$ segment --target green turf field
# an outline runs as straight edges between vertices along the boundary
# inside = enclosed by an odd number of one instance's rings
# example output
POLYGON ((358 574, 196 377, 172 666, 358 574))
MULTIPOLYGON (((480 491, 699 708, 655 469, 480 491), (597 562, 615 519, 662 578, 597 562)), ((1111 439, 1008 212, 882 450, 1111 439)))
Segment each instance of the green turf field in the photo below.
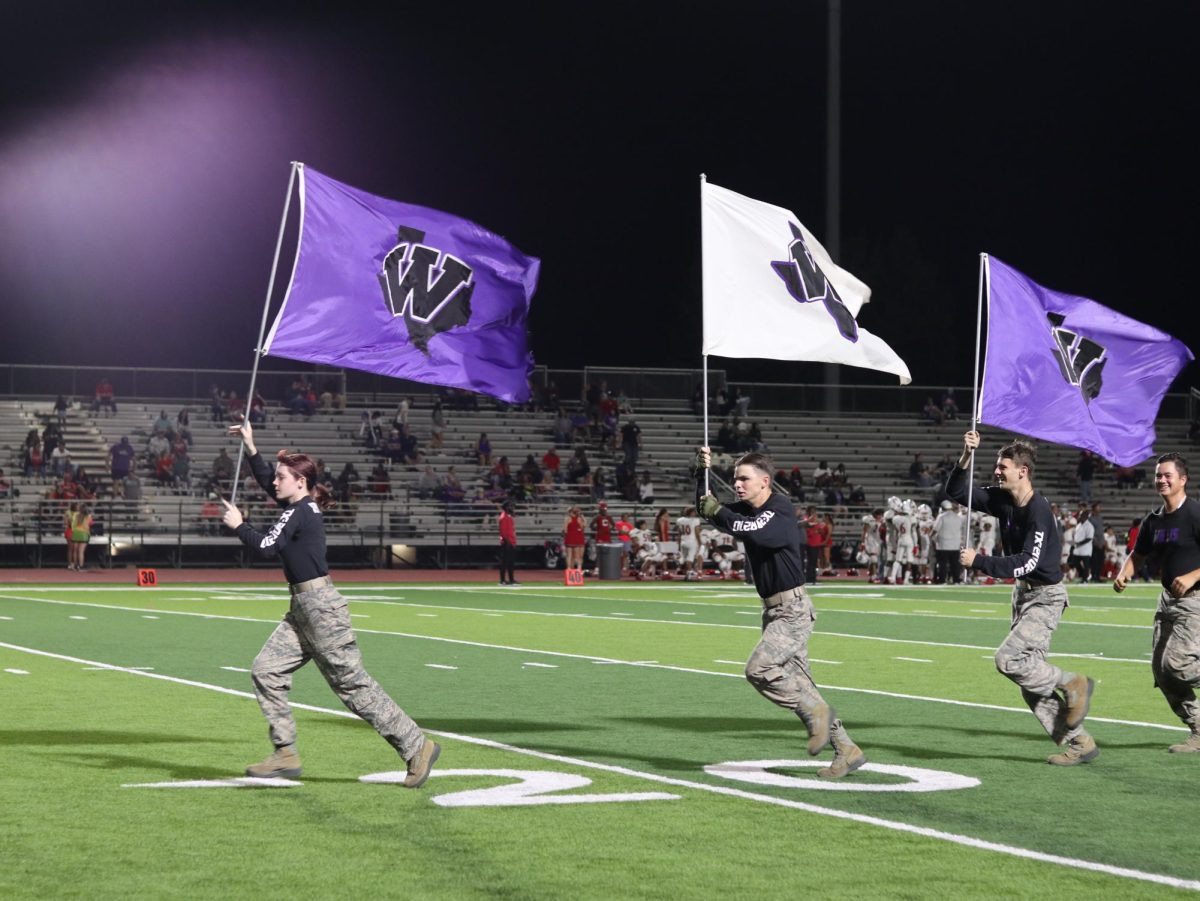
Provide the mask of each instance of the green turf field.
POLYGON ((1119 597, 1105 587, 1078 587, 1054 642, 1054 662, 1098 679, 1089 725, 1103 752, 1093 764, 1061 769, 1044 763, 1055 749, 990 658, 1008 628, 1008 588, 897 588, 829 583, 812 589, 819 617, 811 647, 814 675, 872 764, 839 783, 818 781, 799 720, 759 697, 740 674, 759 631, 758 598, 737 584, 558 587, 345 586, 367 667, 400 704, 444 745, 434 777, 419 791, 359 781, 365 775, 402 771, 403 763, 368 726, 347 714, 311 665, 295 681, 303 775, 275 788, 224 784, 271 750, 246 670, 288 603, 283 587, 190 585, 131 590, 109 587, 0 586, 0 898, 761 898, 811 895, 822 898, 1154 897, 1200 888, 1200 865, 1189 844, 1200 757, 1165 753, 1185 733, 1151 682, 1148 657, 1155 587, 1137 585, 1119 597))

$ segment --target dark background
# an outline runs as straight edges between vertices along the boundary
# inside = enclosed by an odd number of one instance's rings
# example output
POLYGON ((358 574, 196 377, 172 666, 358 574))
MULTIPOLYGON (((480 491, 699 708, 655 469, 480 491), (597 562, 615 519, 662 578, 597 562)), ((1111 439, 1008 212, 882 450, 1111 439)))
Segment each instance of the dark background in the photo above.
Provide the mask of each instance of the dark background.
MULTIPOLYGON (((826 11, 824 0, 738 3, 344 3, 304 7, 253 3, 42 5, 7 15, 0 64, 0 362, 249 368, 292 159, 367 191, 473 218, 544 261, 530 324, 536 360, 559 368, 596 364, 698 367, 700 342, 698 177, 792 210, 824 241, 826 11)), ((1194 2, 1108 3, 843 0, 842 264, 875 290, 859 322, 895 347, 923 386, 971 383, 979 251, 991 252, 1049 287, 1084 295, 1166 330, 1196 349, 1193 289, 1196 52, 1200 5, 1194 2)), ((821 380, 821 365, 738 360, 726 366, 742 378, 821 380)), ((895 383, 891 376, 842 367, 842 382, 895 383)), ((1175 390, 1194 383, 1195 363, 1180 376, 1175 390)))

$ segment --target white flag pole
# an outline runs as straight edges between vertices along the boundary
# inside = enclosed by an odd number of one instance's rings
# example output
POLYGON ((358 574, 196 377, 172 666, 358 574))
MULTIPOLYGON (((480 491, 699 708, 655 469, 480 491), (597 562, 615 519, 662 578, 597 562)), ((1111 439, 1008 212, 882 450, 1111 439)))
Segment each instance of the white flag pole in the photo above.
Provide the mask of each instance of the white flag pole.
MULTIPOLYGON (((248 418, 253 402, 259 361, 262 355, 262 346, 265 334, 270 303, 273 291, 284 234, 296 177, 303 164, 293 160, 291 167, 283 212, 261 319, 260 328, 252 369, 249 389, 246 396, 244 417, 248 418)), ((230 499, 230 503, 235 504, 240 478, 240 471, 246 446, 242 442, 239 447, 230 499)))
MULTIPOLYGON (((987 253, 981 253, 978 284, 976 337, 971 426, 971 431, 976 431, 979 412, 979 381, 982 313, 986 271, 988 260, 987 253)), ((967 514, 964 529, 964 547, 970 547, 971 501, 973 493, 974 449, 970 455, 970 464, 968 480, 968 493, 967 514)))
MULTIPOLYGON (((709 405, 707 360, 709 355, 702 350, 703 375, 702 380, 703 431, 703 446, 709 446, 709 405)), ((702 278, 702 348, 704 344, 703 324, 704 320, 703 313, 704 291, 705 281, 703 271, 704 232, 704 186, 706 182, 706 174, 700 173, 701 224, 702 278)), ((705 494, 710 493, 710 485, 709 476, 711 465, 710 457, 710 468, 706 468, 704 473, 705 487, 705 494)))

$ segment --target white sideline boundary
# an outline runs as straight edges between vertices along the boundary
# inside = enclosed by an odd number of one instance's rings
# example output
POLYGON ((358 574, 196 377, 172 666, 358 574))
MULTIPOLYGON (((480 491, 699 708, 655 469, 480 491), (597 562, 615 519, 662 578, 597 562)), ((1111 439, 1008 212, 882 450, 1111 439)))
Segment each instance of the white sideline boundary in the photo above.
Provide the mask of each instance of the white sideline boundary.
MULTIPOLYGON (((496 650, 533 654, 601 663, 739 679, 743 675, 647 661, 631 660, 490 643, 396 631, 355 628, 356 633, 399 637, 496 650)), ((1028 708, 958 700, 865 688, 836 685, 822 682, 821 688, 890 698, 1023 714, 1028 714, 1028 708)), ((6 599, 65 606, 81 606, 126 612, 142 613, 143 608, 44 598, 32 598, 0 593, 0 600, 6 599)), ((192 617, 211 620, 277 624, 278 620, 218 614, 207 614, 196 611, 175 611, 159 609, 160 614, 192 617)), ((1183 726, 1093 716, 1089 715, 1088 721, 1180 732, 1187 731, 1183 726)), ((818 634, 903 644, 929 645, 991 651, 991 647, 941 644, 916 640, 884 638, 833 633, 818 634)), ((1053 656, 1079 656, 1098 661, 1123 659, 1095 657, 1088 655, 1048 655, 1053 656)), ((703 624, 661 620, 662 624, 690 626, 703 624)), ((661 622, 617 619, 618 622, 661 622)), ((567 617, 578 618, 576 614, 562 614, 567 617)), ((754 627, 729 626, 729 628, 758 628, 754 627)), ((1144 664, 1146 661, 1129 661, 1144 664)))
MULTIPOLYGON (((888 819, 850 812, 724 786, 702 783, 640 771, 629 768, 544 752, 487 739, 450 732, 427 730, 431 734, 447 739, 550 761, 708 793, 744 799, 860 823, 968 847, 1035 861, 1200 892, 1200 881, 1191 880, 1042 852, 888 819)), ((245 699, 255 699, 252 693, 201 682, 0 642, 0 648, 45 657, 212 691, 245 699)), ((351 719, 359 718, 350 711, 292 702, 291 707, 351 719)))

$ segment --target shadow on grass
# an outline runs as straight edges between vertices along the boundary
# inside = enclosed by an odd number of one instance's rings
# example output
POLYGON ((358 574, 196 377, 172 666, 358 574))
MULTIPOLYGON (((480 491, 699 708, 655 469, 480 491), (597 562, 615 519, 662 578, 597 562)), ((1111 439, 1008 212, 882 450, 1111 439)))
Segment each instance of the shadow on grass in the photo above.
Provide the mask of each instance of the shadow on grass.
POLYGON ((803 725, 796 716, 781 711, 780 715, 776 717, 667 716, 641 717, 615 717, 605 718, 611 721, 702 734, 724 733, 781 732, 791 732, 804 729, 803 725))
MULTIPOLYGON (((460 719, 431 717, 421 717, 418 722, 421 728, 434 731, 456 733, 473 736, 494 738, 498 735, 518 733, 543 733, 577 731, 589 731, 589 727, 552 721, 536 721, 494 718, 480 718, 460 719)), ((363 720, 344 718, 332 719, 304 724, 304 729, 321 728, 371 728, 363 720)))
POLYGON ((135 770, 139 772, 138 780, 150 781, 160 777, 145 777, 139 774, 155 773, 172 780, 225 779, 244 775, 245 763, 231 760, 228 767, 216 767, 193 764, 182 759, 174 761, 131 755, 110 754, 101 752, 89 754, 74 752, 53 755, 72 766, 98 770, 135 770))
POLYGON ((222 741, 221 739, 181 735, 85 730, 0 730, 0 746, 63 746, 84 745, 89 746, 106 745, 191 744, 205 742, 214 743, 222 741))

